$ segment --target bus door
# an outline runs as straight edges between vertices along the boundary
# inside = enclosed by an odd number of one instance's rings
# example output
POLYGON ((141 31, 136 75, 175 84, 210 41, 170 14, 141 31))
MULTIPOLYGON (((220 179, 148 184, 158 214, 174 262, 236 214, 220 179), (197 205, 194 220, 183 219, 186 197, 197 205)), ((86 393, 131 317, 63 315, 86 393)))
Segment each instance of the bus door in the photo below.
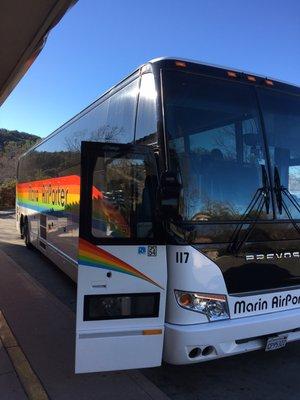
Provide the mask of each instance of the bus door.
POLYGON ((76 373, 116 370, 159 366, 162 360, 167 276, 166 247, 160 240, 158 235, 159 227, 155 217, 156 203, 157 175, 155 158, 148 147, 92 142, 82 142, 81 173, 80 227, 78 257, 77 317, 76 324, 76 373))

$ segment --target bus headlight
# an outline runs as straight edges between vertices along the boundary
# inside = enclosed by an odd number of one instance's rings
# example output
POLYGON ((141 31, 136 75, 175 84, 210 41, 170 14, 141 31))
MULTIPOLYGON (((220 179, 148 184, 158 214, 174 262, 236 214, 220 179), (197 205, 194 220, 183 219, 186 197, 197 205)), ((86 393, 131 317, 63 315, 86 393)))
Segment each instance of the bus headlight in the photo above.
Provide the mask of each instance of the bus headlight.
POLYGON ((184 308, 192 311, 199 312, 206 315, 209 321, 216 321, 220 320, 229 319, 229 314, 227 300, 226 296, 224 295, 207 294, 175 290, 175 295, 177 302, 180 306, 184 308))

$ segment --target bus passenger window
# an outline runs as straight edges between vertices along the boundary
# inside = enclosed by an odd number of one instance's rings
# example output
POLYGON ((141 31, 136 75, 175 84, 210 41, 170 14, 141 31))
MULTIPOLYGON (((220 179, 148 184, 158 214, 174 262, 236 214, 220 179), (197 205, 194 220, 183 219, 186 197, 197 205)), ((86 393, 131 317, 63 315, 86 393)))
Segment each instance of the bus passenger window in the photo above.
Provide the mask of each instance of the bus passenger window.
POLYGON ((94 237, 112 238, 128 238, 137 237, 144 238, 153 236, 152 223, 153 225, 152 211, 153 207, 150 200, 152 193, 153 178, 149 172, 146 162, 143 158, 114 158, 98 157, 94 170, 93 176, 92 199, 92 233, 94 237))
POLYGON ((136 129, 136 135, 135 139, 137 144, 150 145, 157 144, 157 114, 156 107, 157 93, 155 87, 155 83, 153 74, 149 73, 142 75, 138 107, 136 129))
POLYGON ((138 80, 136 79, 113 95, 109 98, 109 102, 106 126, 106 141, 118 143, 131 143, 134 139, 134 130, 136 111, 136 107, 138 92, 138 80))

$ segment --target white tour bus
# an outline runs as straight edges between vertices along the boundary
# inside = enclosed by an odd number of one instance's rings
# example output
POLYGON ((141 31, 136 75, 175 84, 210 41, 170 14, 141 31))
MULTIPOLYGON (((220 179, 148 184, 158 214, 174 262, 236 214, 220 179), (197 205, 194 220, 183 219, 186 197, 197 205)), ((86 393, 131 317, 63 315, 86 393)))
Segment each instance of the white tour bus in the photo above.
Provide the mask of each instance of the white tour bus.
POLYGON ((144 65, 21 157, 18 166, 17 201, 17 226, 28 247, 35 246, 77 282, 76 373, 159 366, 163 360, 172 364, 196 363, 258 349, 274 350, 300 338, 300 88, 261 76, 194 62, 169 58, 154 60, 144 65))

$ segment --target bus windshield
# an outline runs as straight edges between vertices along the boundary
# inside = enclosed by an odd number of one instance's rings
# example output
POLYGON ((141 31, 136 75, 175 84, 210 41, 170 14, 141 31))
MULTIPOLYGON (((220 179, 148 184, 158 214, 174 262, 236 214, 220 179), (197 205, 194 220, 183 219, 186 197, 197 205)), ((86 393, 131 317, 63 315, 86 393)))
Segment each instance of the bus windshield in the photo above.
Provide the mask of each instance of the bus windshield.
POLYGON ((184 221, 201 221, 240 220, 245 218, 251 220, 275 218, 289 220, 300 219, 300 96, 268 89, 259 88, 256 95, 254 87, 249 84, 193 74, 181 71, 165 71, 163 81, 164 93, 165 125, 168 142, 171 169, 178 174, 182 187, 179 210, 179 218, 184 221), (266 183, 272 182, 277 170, 279 178, 279 184, 283 191, 282 195, 283 207, 279 207, 278 200, 274 212, 267 206, 259 211, 254 207, 249 214, 249 207, 253 202, 258 190, 265 188, 266 183), (260 114, 263 118, 267 147, 267 151, 264 147, 260 114), (267 177, 267 171, 271 171, 272 177, 267 177), (258 108, 258 100, 261 108, 261 115, 258 108), (271 164, 267 169, 267 158, 271 164))
MULTIPOLYGON (((241 219, 259 188, 263 186, 262 166, 266 163, 259 115, 255 93, 249 85, 177 71, 166 71, 164 77, 165 123, 167 133, 171 168, 177 173, 182 185, 179 214, 182 220, 190 221, 237 220, 241 219)), ((258 217, 266 219, 270 217, 265 208, 258 217)))

